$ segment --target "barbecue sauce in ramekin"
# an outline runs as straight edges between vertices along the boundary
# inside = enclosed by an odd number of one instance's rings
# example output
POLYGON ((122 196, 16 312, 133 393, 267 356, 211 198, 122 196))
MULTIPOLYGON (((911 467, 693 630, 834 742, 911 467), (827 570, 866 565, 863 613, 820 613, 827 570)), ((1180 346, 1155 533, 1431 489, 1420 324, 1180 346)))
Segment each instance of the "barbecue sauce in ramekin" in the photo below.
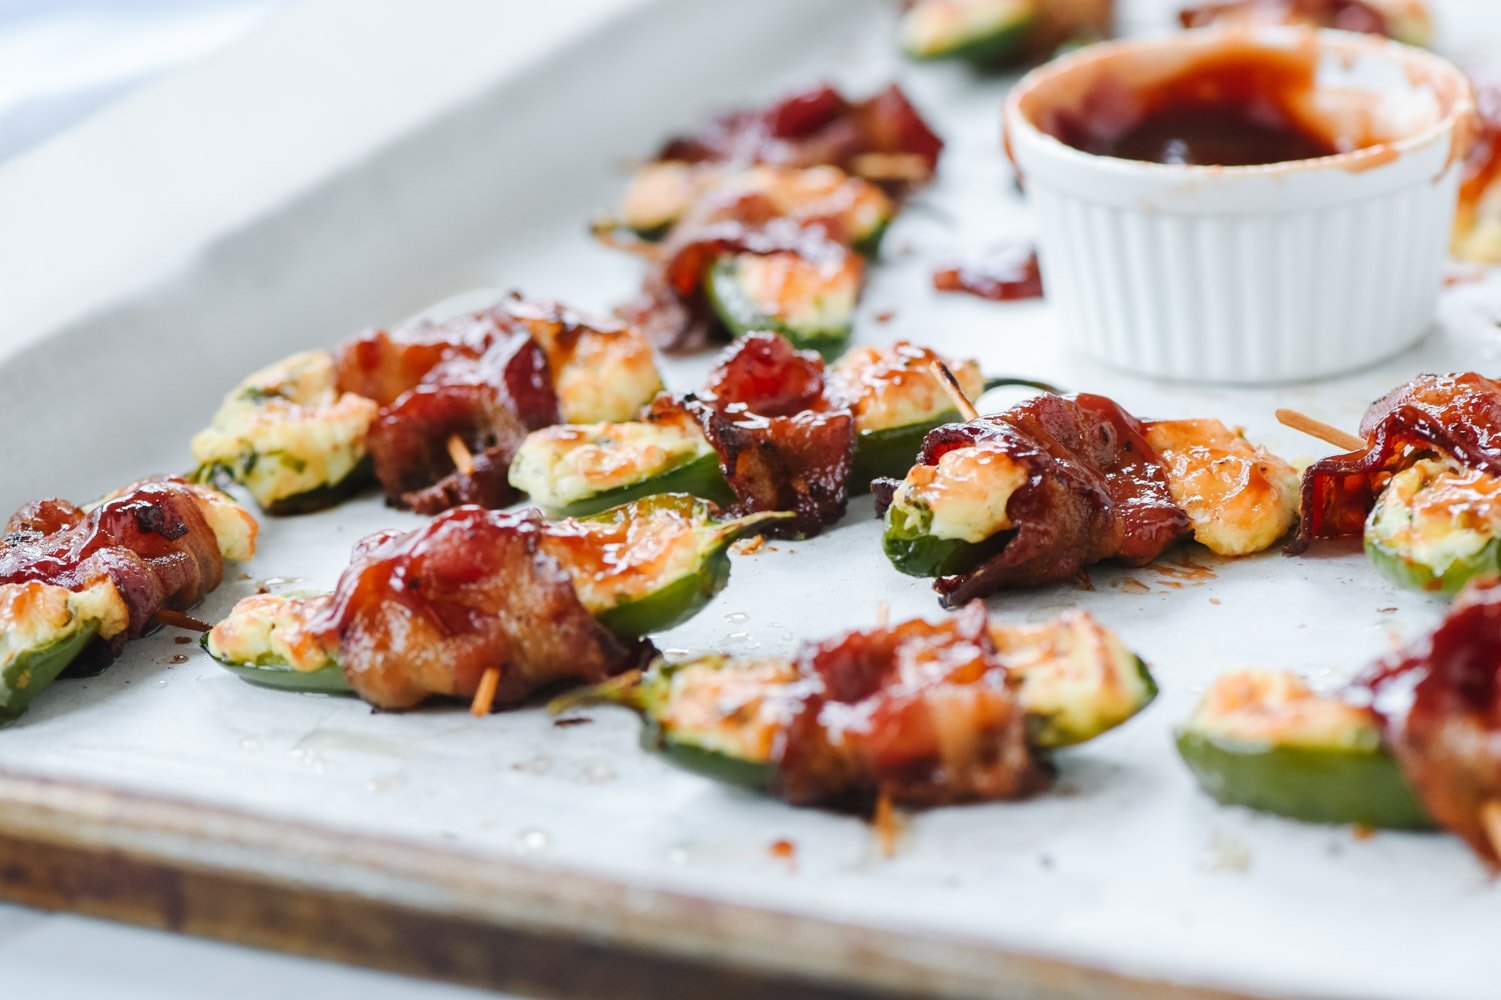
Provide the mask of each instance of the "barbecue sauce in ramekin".
POLYGON ((1155 163, 1204 166, 1250 166, 1289 162, 1335 155, 1378 144, 1380 138, 1331 134, 1313 111, 1312 101, 1317 85, 1315 60, 1305 53, 1229 44, 1190 62, 1170 74, 1143 84, 1103 73, 1079 103, 1040 114, 1038 127, 1068 145, 1091 154, 1155 163))

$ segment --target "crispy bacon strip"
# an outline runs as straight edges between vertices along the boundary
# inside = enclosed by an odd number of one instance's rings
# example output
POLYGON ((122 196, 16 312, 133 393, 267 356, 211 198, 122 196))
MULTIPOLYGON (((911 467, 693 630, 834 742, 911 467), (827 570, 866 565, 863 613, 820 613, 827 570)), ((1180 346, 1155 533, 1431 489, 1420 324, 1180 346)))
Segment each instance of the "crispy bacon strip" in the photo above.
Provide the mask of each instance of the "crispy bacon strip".
POLYGON ((1425 454, 1437 452, 1471 468, 1501 475, 1501 385, 1474 372, 1454 375, 1422 375, 1375 402, 1362 419, 1360 431, 1369 443, 1364 450, 1328 457, 1307 468, 1303 480, 1299 530, 1288 551, 1302 552, 1316 539, 1359 536, 1365 520, 1389 477, 1425 454))
POLYGON ((813 262, 843 263, 859 256, 850 249, 838 228, 832 221, 798 221, 770 216, 763 211, 766 199, 756 196, 741 199, 733 206, 738 216, 725 209, 711 221, 686 220, 674 228, 661 262, 647 274, 641 294, 617 310, 622 319, 639 328, 660 349, 673 353, 690 353, 731 338, 708 303, 703 281, 716 260, 731 254, 767 255, 790 252, 813 262))
POLYGON ((721 470, 738 500, 732 511, 737 516, 767 510, 793 510, 797 518, 768 527, 766 534, 811 535, 844 515, 856 434, 853 412, 830 397, 822 359, 812 352, 798 352, 780 336, 764 333, 747 335, 728 350, 701 393, 676 400, 661 395, 653 405, 654 419, 672 419, 683 411, 696 420, 719 455, 721 470))
POLYGON ((794 166, 833 165, 905 192, 927 183, 935 171, 943 144, 897 85, 893 85, 863 101, 851 101, 830 85, 819 85, 788 96, 767 108, 734 110, 714 118, 696 132, 668 140, 655 159, 742 165, 771 164, 794 166), (910 158, 920 169, 907 178, 893 178, 877 169, 889 157, 910 158))
POLYGON ((360 543, 330 602, 309 626, 337 653, 353 689, 375 706, 390 709, 412 708, 433 695, 472 699, 488 669, 501 669, 493 704, 516 704, 544 686, 568 680, 596 683, 639 664, 651 647, 644 643, 627 649, 580 602, 569 574, 539 547, 544 522, 535 510, 508 514, 466 505, 442 514, 418 530, 374 534, 360 543))
MULTIPOLYGON (((1028 480, 1011 497, 1006 511, 1014 529, 1003 549, 969 573, 941 578, 934 584, 945 607, 956 607, 1005 587, 1038 585, 1072 578, 1091 563, 1114 558, 1133 565, 1147 564, 1192 529, 1187 515, 1173 500, 1165 467, 1143 436, 1142 424, 1111 400, 1100 396, 1083 394, 1075 396, 1040 395, 992 417, 937 428, 925 438, 917 463, 935 466, 946 451, 982 443, 999 448, 1028 471, 1028 480)), ((880 479, 873 486, 880 512, 888 506, 898 482, 880 479)))
POLYGON ((1501 855, 1489 834, 1485 817, 1489 804, 1501 799, 1501 582, 1491 580, 1464 591, 1438 629, 1382 661, 1353 685, 1357 701, 1369 699, 1384 727, 1384 737, 1432 818, 1464 839, 1492 868, 1501 868, 1501 855))
POLYGON ((991 640, 984 606, 977 602, 938 624, 915 620, 804 646, 798 658, 799 671, 815 682, 775 747, 781 794, 797 804, 830 803, 864 807, 881 798, 902 806, 929 806, 971 801, 1021 798, 1046 786, 1051 774, 1033 758, 1026 742, 1025 723, 1014 685, 991 640))
POLYGON ((128 640, 140 636, 156 613, 163 608, 180 611, 191 607, 222 581, 224 560, 215 536, 194 494, 199 488, 179 478, 136 482, 87 511, 62 499, 45 499, 28 504, 11 516, 0 544, 0 583, 42 582, 78 591, 106 578, 113 583, 129 613, 128 629, 107 641, 97 638, 70 669, 70 673, 97 673, 115 659, 128 640))
POLYGON ((390 502, 429 515, 467 502, 495 508, 511 502, 519 495, 506 481, 509 463, 527 433, 560 422, 560 412, 549 363, 549 348, 569 353, 585 320, 553 303, 530 304, 513 297, 495 308, 440 324, 422 323, 396 332, 369 331, 342 346, 337 359, 339 390, 368 396, 383 405, 367 437, 376 473, 390 502), (449 443, 456 436, 474 458, 469 471, 456 469, 449 443))

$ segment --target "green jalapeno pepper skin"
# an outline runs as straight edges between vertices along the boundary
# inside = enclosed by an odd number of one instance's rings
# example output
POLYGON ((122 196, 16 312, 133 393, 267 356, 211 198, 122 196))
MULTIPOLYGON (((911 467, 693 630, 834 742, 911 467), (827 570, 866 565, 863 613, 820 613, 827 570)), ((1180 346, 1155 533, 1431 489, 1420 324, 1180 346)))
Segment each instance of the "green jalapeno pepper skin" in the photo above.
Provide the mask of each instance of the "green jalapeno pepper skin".
POLYGON ((734 756, 722 751, 711 749, 666 732, 648 717, 643 724, 640 738, 642 747, 648 751, 657 754, 678 768, 703 777, 759 792, 770 793, 775 790, 777 779, 777 768, 768 761, 756 761, 734 756))
POLYGON ((711 266, 704 280, 704 289, 709 302, 718 317, 734 338, 751 332, 768 331, 780 334, 798 349, 815 351, 829 362, 841 355, 848 344, 851 330, 851 317, 846 317, 837 325, 825 328, 811 329, 793 325, 777 317, 764 313, 751 303, 741 288, 733 262, 723 258, 711 266))
POLYGON ((258 686, 280 690, 307 693, 342 694, 354 694, 341 666, 332 665, 311 671, 299 671, 285 665, 263 664, 234 664, 219 660, 220 665, 243 680, 258 686))
POLYGON ((724 479, 717 454, 711 452, 696 457, 664 472, 602 492, 555 510, 549 508, 548 515, 566 517, 588 517, 634 501, 662 494, 674 493, 687 494, 727 507, 737 498, 724 479))
MULTIPOLYGON (((699 498, 681 494, 665 494, 638 501, 638 507, 675 509, 702 522, 697 563, 694 570, 651 590, 643 596, 597 613, 596 618, 618 638, 629 641, 669 629, 694 617, 728 582, 730 571, 729 547, 734 541, 755 533, 770 523, 792 517, 791 512, 762 512, 726 521, 714 521, 710 516, 711 504, 699 498)), ((605 512, 596 518, 621 516, 614 512, 605 512)))
POLYGON ((868 492, 872 481, 879 478, 901 478, 911 468, 920 451, 923 439, 935 428, 959 419, 958 411, 949 411, 929 420, 897 427, 862 432, 857 435, 850 480, 850 494, 857 495, 868 492))
MULTIPOLYGON (((769 792, 774 791, 778 781, 777 765, 772 760, 752 759, 715 745, 717 731, 676 729, 665 722, 672 716, 673 675, 684 669, 736 670, 736 661, 725 656, 671 663, 660 661, 633 683, 607 682, 591 691, 563 698, 558 707, 590 700, 621 704, 636 711, 643 719, 641 745, 687 771, 746 788, 769 792)), ((1047 711, 1055 704, 1050 700, 1036 703, 1036 689, 1023 682, 1017 693, 1027 717, 1027 740, 1034 751, 1043 754, 1083 743, 1119 726, 1139 714, 1155 699, 1159 688, 1145 662, 1135 654, 1123 650, 1124 662, 1102 664, 1102 690, 1115 690, 1115 670, 1126 669, 1140 682, 1141 690, 1131 703, 1114 715, 1095 714, 1087 728, 1064 724, 1047 711), (1028 704, 1028 695, 1032 694, 1035 702, 1028 704)), ((1060 677, 1070 677, 1077 664, 1060 661, 1055 666, 1041 665, 1030 668, 1031 672, 1059 671, 1060 677)))
MULTIPOLYGON (((628 642, 675 626, 695 616, 727 583, 730 570, 729 546, 738 539, 761 530, 765 525, 794 516, 785 512, 763 512, 725 521, 716 521, 711 518, 712 504, 701 499, 678 493, 649 497, 625 508, 616 508, 581 520, 605 520, 667 509, 700 521, 697 560, 693 569, 654 588, 642 596, 596 613, 596 619, 618 638, 628 642)), ((278 689, 330 693, 351 691, 341 667, 335 664, 311 671, 299 671, 284 662, 239 663, 213 655, 206 634, 199 643, 217 663, 249 682, 278 689)))
MULTIPOLYGON (((310 514, 336 506, 369 487, 375 484, 373 460, 368 454, 347 474, 338 481, 259 505, 266 514, 277 517, 310 514)), ((232 467, 221 463, 210 463, 198 467, 189 476, 191 481, 208 485, 221 486, 223 479, 243 484, 244 474, 232 467)))
POLYGON ((1047 751, 1077 746, 1119 727, 1145 710, 1158 696, 1160 689, 1148 665, 1140 656, 1129 653, 1130 662, 1127 668, 1140 685, 1140 690, 1129 705, 1122 706, 1123 710, 1113 717, 1091 720, 1091 724, 1082 727, 1071 725, 1050 713, 1040 711, 1035 701, 1031 706, 1027 704, 1027 690, 1024 685, 1019 697, 1027 714, 1027 741, 1034 750, 1047 751))
POLYGON ((0 724, 15 720, 25 713, 38 693, 53 682, 80 654, 98 633, 98 622, 91 622, 53 643, 19 654, 0 674, 0 724))
POLYGON ((301 493, 279 499, 263 507, 266 513, 273 516, 292 516, 313 513, 336 506, 375 484, 373 460, 368 454, 342 480, 301 493))
POLYGON ((1185 728, 1177 732, 1177 750, 1203 790, 1221 803, 1240 805, 1306 822, 1365 826, 1385 829, 1420 830, 1433 828, 1432 822, 1392 756, 1382 748, 1304 747, 1227 739, 1185 728))
POLYGON ((341 666, 335 662, 311 671, 297 670, 286 662, 267 658, 253 663, 236 662, 216 655, 209 646, 209 634, 203 634, 198 644, 217 664, 242 680, 258 686, 282 690, 317 693, 353 693, 341 666))
POLYGON ((1021 57, 1028 37, 1037 20, 1036 0, 1016 0, 1000 19, 977 30, 957 31, 939 43, 919 48, 909 39, 903 43, 904 55, 918 61, 954 60, 966 62, 980 68, 994 68, 1014 62, 1021 57))
POLYGON ((851 247, 856 252, 869 259, 873 259, 879 256, 882 242, 894 218, 887 216, 879 221, 871 230, 855 239, 851 247))
POLYGON ((921 516, 915 517, 904 507, 895 503, 886 513, 886 526, 883 536, 883 550, 894 567, 906 575, 931 578, 967 572, 1001 550, 1009 539, 1009 532, 1001 532, 979 542, 940 538, 928 532, 929 521, 921 516))
POLYGON ((1442 572, 1397 547, 1387 544, 1368 530, 1363 538, 1365 551, 1372 565, 1385 576, 1404 588, 1447 595, 1454 595, 1472 578, 1501 571, 1501 539, 1492 538, 1484 547, 1471 555, 1454 560, 1442 572))

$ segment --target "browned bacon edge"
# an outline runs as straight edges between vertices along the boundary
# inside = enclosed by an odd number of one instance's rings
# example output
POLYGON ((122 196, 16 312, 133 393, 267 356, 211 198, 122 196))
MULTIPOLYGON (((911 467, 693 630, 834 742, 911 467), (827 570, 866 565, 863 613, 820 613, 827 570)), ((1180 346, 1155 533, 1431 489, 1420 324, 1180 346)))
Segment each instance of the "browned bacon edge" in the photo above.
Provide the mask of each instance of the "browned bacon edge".
POLYGON ((513 502, 519 495, 508 483, 508 465, 527 433, 559 422, 560 414, 546 351, 532 330, 566 340, 587 320, 553 303, 530 304, 514 296, 495 308, 441 323, 420 323, 396 332, 370 331, 343 345, 338 353, 338 388, 374 399, 382 406, 367 439, 377 476, 390 503, 429 515, 467 502, 495 508, 513 502), (456 469, 448 443, 456 436, 475 459, 468 473, 456 469))
POLYGON ((1363 451, 1331 456, 1309 466, 1303 477, 1299 529, 1287 550, 1299 554, 1316 539, 1360 536, 1365 520, 1390 476, 1426 454, 1439 453, 1470 467, 1501 475, 1501 386, 1475 372, 1451 375, 1422 375, 1389 393, 1367 411, 1359 428, 1369 443, 1363 451))
POLYGON ((0 583, 43 582, 79 592, 105 578, 112 582, 129 610, 128 630, 109 640, 95 639, 67 670, 70 675, 87 675, 99 672, 115 660, 128 640, 140 636, 160 609, 187 610, 220 584, 223 573, 223 559, 214 534, 184 479, 161 479, 136 482, 88 511, 62 499, 39 500, 25 506, 11 516, 0 544, 0 583))
POLYGON ((910 156, 925 169, 905 178, 878 178, 897 193, 907 193, 927 182, 936 170, 943 143, 896 84, 862 101, 851 101, 826 83, 789 95, 765 109, 738 109, 712 119, 696 132, 673 138, 660 149, 655 159, 747 165, 768 164, 795 166, 834 165, 859 176, 872 156, 910 156))
POLYGON ((655 419, 671 419, 684 412, 698 423, 719 457, 721 471, 738 500, 731 510, 736 516, 768 510, 793 511, 797 517, 767 527, 766 534, 800 537, 813 534, 842 517, 846 508, 856 433, 852 411, 832 399, 824 375, 824 362, 813 352, 798 352, 781 336, 761 332, 743 337, 727 351, 700 394, 677 399, 660 395, 651 409, 655 419))
MULTIPOLYGON (((1186 513, 1173 501, 1163 463, 1144 438, 1140 423, 1111 399, 1083 393, 1076 396, 1039 395, 1000 414, 935 429, 926 437, 916 463, 934 466, 947 451, 982 443, 999 448, 1028 471, 1028 479, 1009 500, 1007 513, 1014 526, 1001 550, 968 573, 941 578, 934 583, 944 606, 953 608, 1006 587, 1033 586, 1070 579, 1090 564, 1109 558, 1140 566, 1153 560, 1190 529, 1186 513)), ((879 513, 885 513, 898 482, 886 479, 873 484, 879 513)))
POLYGON ((1489 580, 1465 590, 1437 630, 1381 661, 1352 685, 1352 695, 1361 702, 1368 700, 1383 724, 1384 738, 1432 818, 1461 837, 1493 868, 1501 867, 1497 843, 1486 820, 1487 807, 1501 800, 1501 582, 1489 580))
POLYGON ((780 793, 791 802, 865 808, 882 796, 894 804, 921 807, 963 802, 1021 798, 1046 787, 1052 777, 1048 767, 1033 758, 1027 744, 1024 714, 1016 696, 1015 683, 991 642, 984 605, 976 602, 938 624, 915 620, 887 628, 852 632, 823 642, 806 644, 798 654, 798 669, 811 683, 775 748, 780 793))
POLYGON ((471 698, 487 669, 501 670, 494 705, 516 705, 544 687, 570 681, 595 683, 645 662, 654 650, 648 642, 624 646, 581 603, 569 574, 539 547, 543 518, 533 509, 514 514, 464 506, 445 512, 415 531, 377 533, 360 542, 330 601, 309 626, 337 651, 352 688, 368 702, 385 709, 409 709, 434 696, 471 698))

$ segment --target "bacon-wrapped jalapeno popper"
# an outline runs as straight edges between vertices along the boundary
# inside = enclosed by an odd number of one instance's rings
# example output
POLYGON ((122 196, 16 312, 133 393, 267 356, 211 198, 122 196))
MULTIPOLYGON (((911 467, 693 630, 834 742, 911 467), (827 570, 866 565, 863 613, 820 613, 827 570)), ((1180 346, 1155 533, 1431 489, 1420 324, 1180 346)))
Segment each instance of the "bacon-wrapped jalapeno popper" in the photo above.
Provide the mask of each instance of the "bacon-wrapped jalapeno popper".
POLYGON ((223 474, 243 484, 268 513, 295 513, 327 506, 363 485, 372 471, 392 503, 428 514, 463 503, 500 507, 517 498, 505 479, 510 459, 527 432, 558 423, 627 419, 662 388, 649 346, 638 332, 613 320, 585 316, 554 303, 532 303, 513 297, 492 309, 440 323, 421 322, 391 331, 375 330, 358 335, 333 352, 304 352, 257 372, 229 394, 209 427, 194 437, 193 452, 203 478, 223 474))
POLYGON ((299 690, 353 691, 382 708, 410 708, 431 696, 472 697, 485 670, 499 669, 496 704, 515 704, 544 686, 569 680, 597 681, 639 662, 645 635, 673 627, 698 612, 726 583, 729 571, 728 546, 737 538, 760 531, 786 515, 772 512, 721 521, 707 502, 683 495, 666 495, 639 501, 586 518, 547 523, 533 511, 506 513, 460 507, 411 532, 384 532, 361 541, 334 594, 311 597, 259 595, 243 600, 205 638, 204 647, 217 660, 251 682, 299 690))
POLYGON ((910 575, 931 576, 945 606, 954 607, 1006 587, 1033 586, 1070 579, 1095 562, 1112 559, 1138 565, 1153 561, 1177 540, 1190 535, 1220 555, 1243 555, 1267 549, 1293 526, 1296 476, 1289 465, 1215 420, 1140 421, 1105 397, 1040 395, 996 415, 938 428, 926 437, 918 460, 902 480, 877 481, 875 488, 886 525, 883 545, 894 566, 910 575))
POLYGON ((1052 775, 1045 756, 1052 750, 1086 741, 1129 720, 1153 700, 1157 687, 1142 662, 1087 614, 1071 613, 1045 624, 1011 626, 990 620, 978 602, 939 624, 916 620, 805 644, 794 658, 733 658, 715 655, 679 662, 658 661, 640 677, 602 686, 592 695, 636 707, 647 723, 643 743, 690 770, 776 794, 795 803, 862 807, 883 796, 896 805, 920 806, 1021 797, 1046 786, 1052 775))
POLYGON ((1501 582, 1491 577, 1468 585, 1438 628, 1384 658, 1336 693, 1316 694, 1300 679, 1287 673, 1251 672, 1224 677, 1209 690, 1197 713, 1179 733, 1179 750, 1205 790, 1223 802, 1248 806, 1302 820, 1409 829, 1438 825, 1462 837, 1489 866, 1501 868, 1501 582))
MULTIPOLYGON (((855 430, 854 451, 848 474, 848 493, 862 493, 876 477, 901 474, 911 463, 926 432, 959 416, 930 367, 941 356, 901 340, 887 348, 857 348, 826 368, 818 358, 796 354, 768 335, 757 335, 732 347, 694 401, 716 400, 721 411, 788 416, 803 408, 828 413, 848 411, 855 430)), ((578 515, 641 496, 676 490, 727 503, 737 497, 724 476, 732 467, 727 452, 712 445, 703 424, 686 408, 660 402, 641 421, 547 428, 526 438, 511 467, 511 483, 544 509, 555 514, 578 515)), ((967 393, 978 395, 988 384, 973 361, 953 364, 954 375, 967 393)))
POLYGON ((216 490, 177 479, 139 481, 85 509, 58 498, 33 502, 11 516, 0 544, 0 723, 21 715, 37 694, 63 672, 95 673, 114 661, 128 640, 141 636, 162 613, 189 609, 222 581, 224 560, 246 560, 254 554, 257 526, 253 518, 216 490))
POLYGON ((844 348, 865 278, 866 262, 897 209, 893 198, 930 180, 943 145, 896 86, 863 101, 851 102, 831 87, 821 86, 790 96, 766 109, 734 111, 716 118, 697 133, 669 141, 632 182, 620 214, 622 223, 643 239, 661 240, 640 296, 618 311, 664 350, 687 351, 753 331, 775 330, 795 344, 833 358, 844 348))
POLYGON ((1301 524, 1293 549, 1300 552, 1319 539, 1361 536, 1373 564, 1398 584, 1431 592, 1454 593, 1470 580, 1501 568, 1501 438, 1501 385, 1476 373, 1419 376, 1372 405, 1360 424, 1366 447, 1320 460, 1308 468, 1303 478, 1301 524))

